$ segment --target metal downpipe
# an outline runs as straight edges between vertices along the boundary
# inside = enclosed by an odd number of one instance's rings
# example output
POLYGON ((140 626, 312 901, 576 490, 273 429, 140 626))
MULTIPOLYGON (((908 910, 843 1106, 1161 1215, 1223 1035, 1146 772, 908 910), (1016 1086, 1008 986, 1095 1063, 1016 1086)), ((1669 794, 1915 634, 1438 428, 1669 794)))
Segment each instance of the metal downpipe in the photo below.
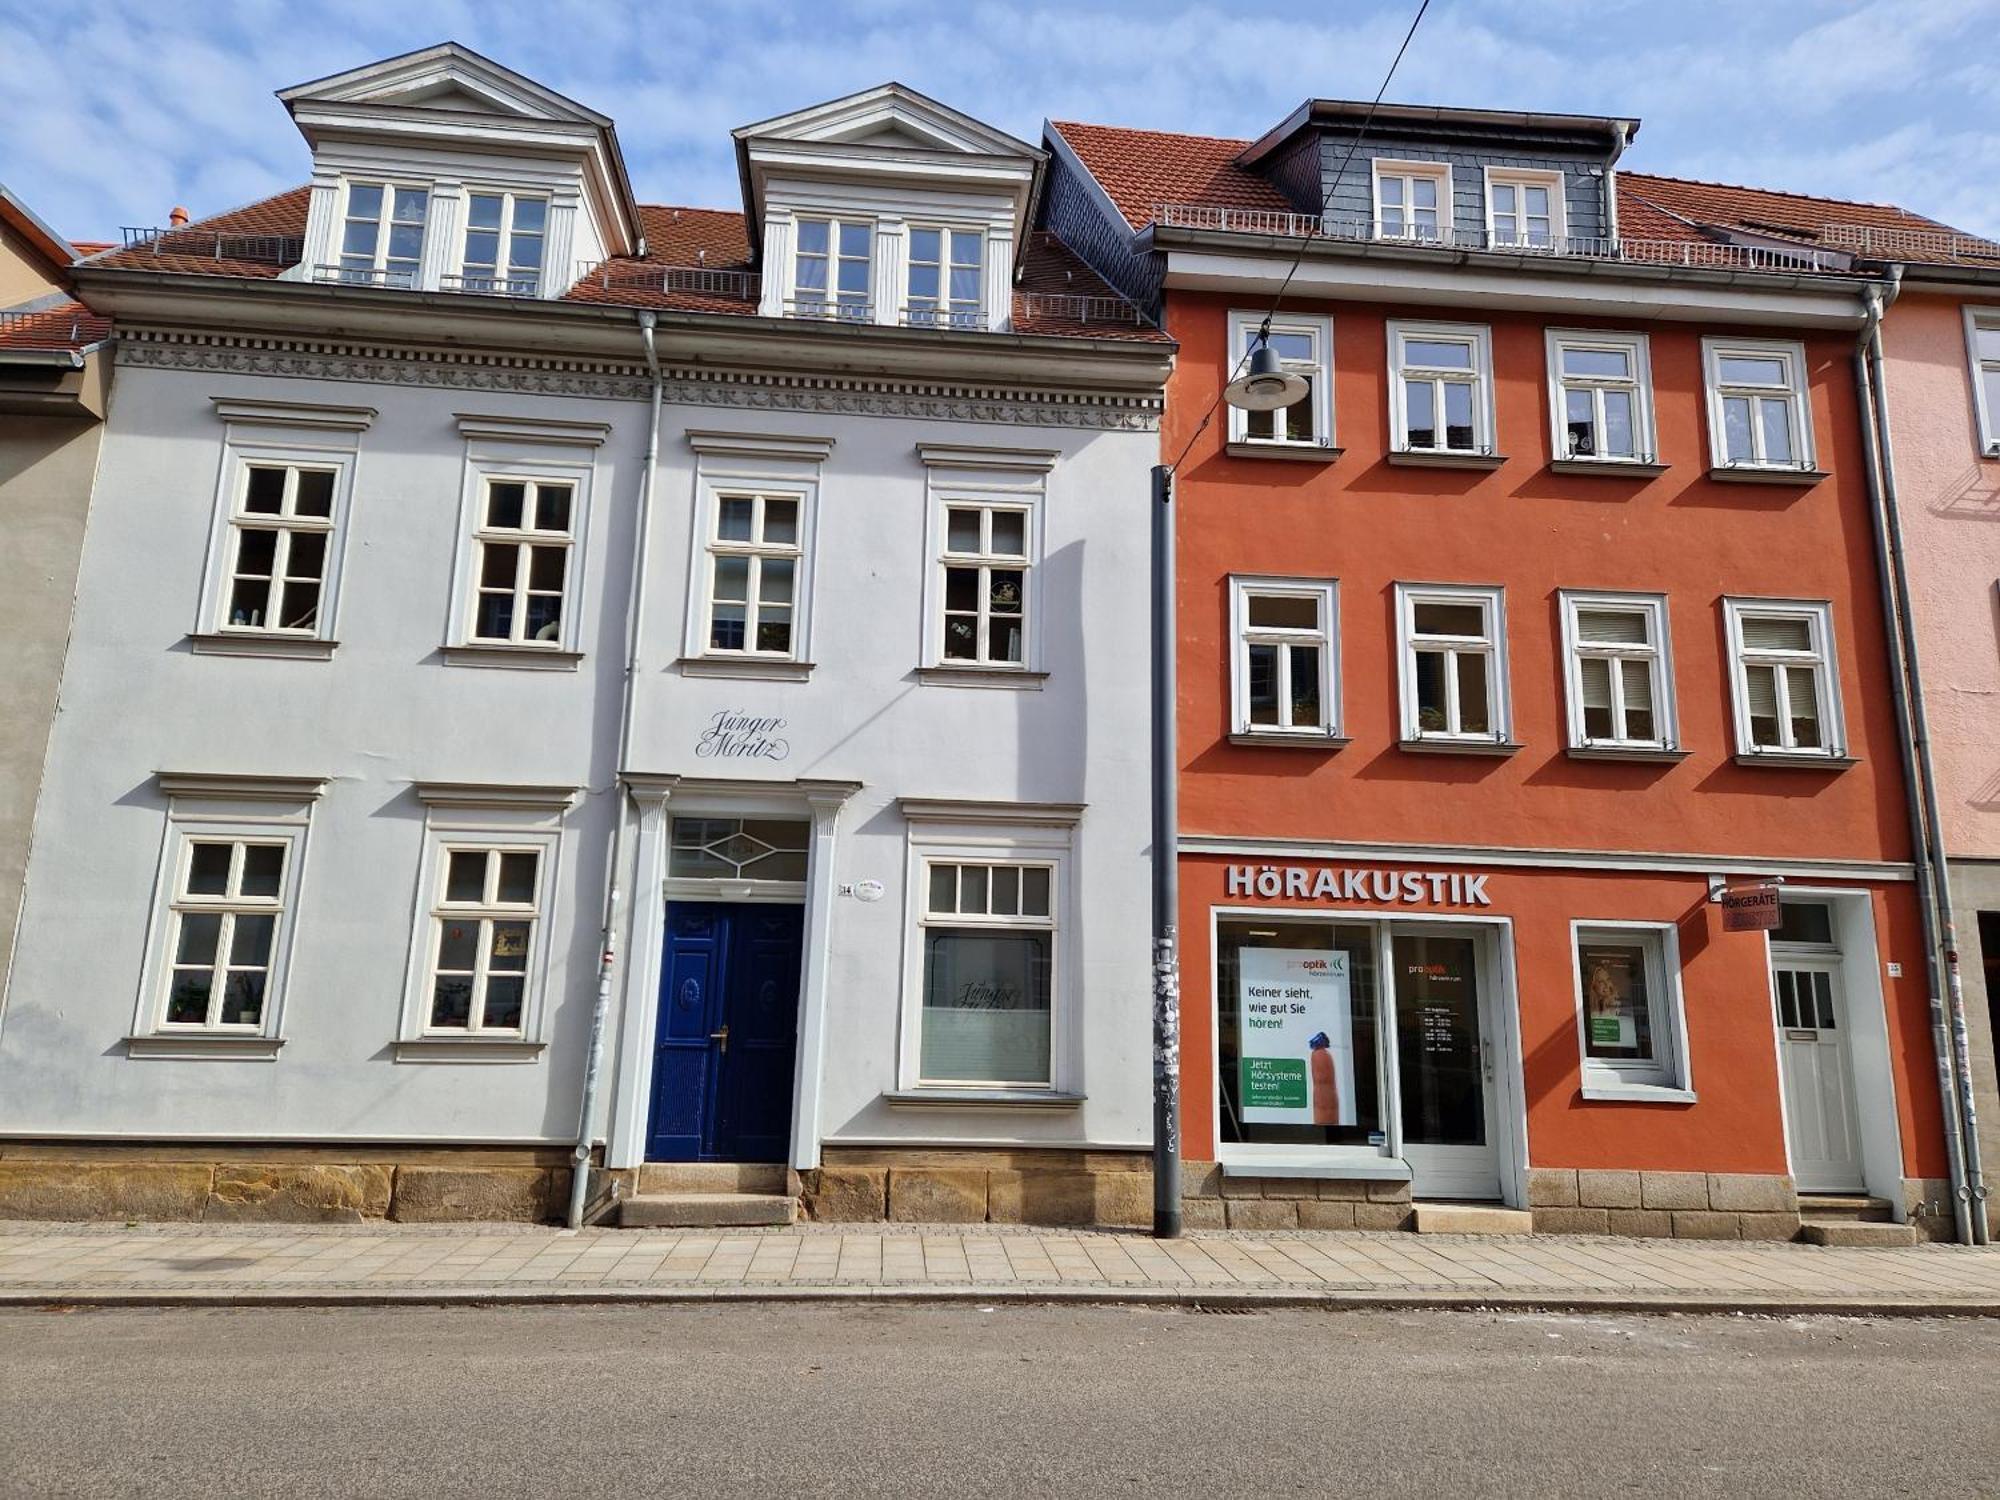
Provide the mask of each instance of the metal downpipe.
POLYGON ((579 1105, 579 1122, 566 1224, 572 1229, 580 1227, 587 1199, 597 1097, 601 1089, 604 1053, 617 953, 617 936, 623 905, 622 867, 629 809, 622 778, 627 764, 645 606, 648 545, 656 479, 664 383, 655 345, 656 315, 650 310, 638 312, 638 324, 651 385, 647 443, 643 463, 627 616, 627 656, 621 684, 620 715, 612 782, 616 802, 614 826, 610 840, 600 962, 579 1105))

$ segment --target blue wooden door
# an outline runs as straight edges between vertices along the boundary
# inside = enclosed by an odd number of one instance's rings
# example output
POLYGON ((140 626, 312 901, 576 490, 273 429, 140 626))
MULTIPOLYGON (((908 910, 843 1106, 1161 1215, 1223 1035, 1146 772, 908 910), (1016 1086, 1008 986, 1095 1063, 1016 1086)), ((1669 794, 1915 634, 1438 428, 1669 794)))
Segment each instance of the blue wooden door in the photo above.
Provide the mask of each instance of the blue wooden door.
POLYGON ((652 1160, 783 1161, 789 1149, 794 1076, 798 990, 803 931, 803 907, 674 902, 669 905, 656 1037, 647 1157, 652 1160))

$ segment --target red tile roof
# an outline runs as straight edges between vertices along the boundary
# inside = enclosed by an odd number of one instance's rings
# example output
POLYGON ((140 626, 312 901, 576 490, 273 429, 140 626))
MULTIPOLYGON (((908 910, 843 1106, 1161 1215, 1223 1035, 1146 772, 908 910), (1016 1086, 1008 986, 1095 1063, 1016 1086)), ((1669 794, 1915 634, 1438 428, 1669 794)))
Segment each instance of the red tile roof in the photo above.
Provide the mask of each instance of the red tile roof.
POLYGON ((1886 260, 2000 262, 2000 246, 1893 205, 1844 200, 1631 172, 1619 173, 1620 233, 1630 238, 1703 238, 1695 224, 1776 237, 1886 260))
POLYGON ((112 330, 110 319, 96 315, 80 302, 71 300, 53 306, 29 312, 0 313, 0 351, 80 350, 109 337, 112 330))
POLYGON ((1051 126, 1097 180, 1132 227, 1138 230, 1153 219, 1155 205, 1166 202, 1287 211, 1294 206, 1265 179, 1234 164, 1236 158, 1249 146, 1249 141, 1053 121, 1051 126))
POLYGON ((297 262, 302 254, 309 188, 301 186, 231 211, 176 229, 166 229, 149 241, 92 258, 92 266, 270 279, 297 262))

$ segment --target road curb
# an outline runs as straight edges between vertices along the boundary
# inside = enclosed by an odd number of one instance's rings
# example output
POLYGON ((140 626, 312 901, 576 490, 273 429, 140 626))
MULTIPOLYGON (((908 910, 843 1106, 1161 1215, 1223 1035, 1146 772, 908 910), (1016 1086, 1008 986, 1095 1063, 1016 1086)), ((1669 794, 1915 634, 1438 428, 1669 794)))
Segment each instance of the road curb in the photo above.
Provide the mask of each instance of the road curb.
POLYGON ((1195 1311, 1253 1311, 1270 1309, 1507 1311, 1514 1312, 1804 1316, 2000 1318, 2000 1300, 1973 1298, 1796 1297, 1709 1293, 1562 1292, 1456 1288, 1383 1290, 1060 1286, 889 1286, 609 1286, 518 1289, 475 1287, 273 1289, 0 1288, 0 1310, 420 1307, 673 1306, 728 1304, 848 1304, 920 1306, 1008 1305, 1150 1306, 1195 1311))

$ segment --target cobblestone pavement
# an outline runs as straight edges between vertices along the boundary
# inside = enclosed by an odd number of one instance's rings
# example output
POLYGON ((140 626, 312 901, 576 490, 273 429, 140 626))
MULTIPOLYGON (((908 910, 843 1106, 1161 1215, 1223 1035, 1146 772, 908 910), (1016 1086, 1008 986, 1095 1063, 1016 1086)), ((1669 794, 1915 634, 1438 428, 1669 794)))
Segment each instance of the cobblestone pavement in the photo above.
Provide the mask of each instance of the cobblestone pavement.
POLYGON ((2000 1249, 1933 1246, 1869 1249, 1583 1237, 1417 1236, 1409 1233, 1201 1232, 1167 1243, 1133 1232, 1066 1231, 1009 1226, 811 1225, 789 1229, 684 1231, 565 1230, 513 1225, 217 1226, 0 1223, 0 1302, 99 1301, 535 1300, 776 1296, 982 1296, 1187 1301, 1239 1298, 1349 1302, 1806 1308, 1906 1307, 2000 1312, 2000 1249))

